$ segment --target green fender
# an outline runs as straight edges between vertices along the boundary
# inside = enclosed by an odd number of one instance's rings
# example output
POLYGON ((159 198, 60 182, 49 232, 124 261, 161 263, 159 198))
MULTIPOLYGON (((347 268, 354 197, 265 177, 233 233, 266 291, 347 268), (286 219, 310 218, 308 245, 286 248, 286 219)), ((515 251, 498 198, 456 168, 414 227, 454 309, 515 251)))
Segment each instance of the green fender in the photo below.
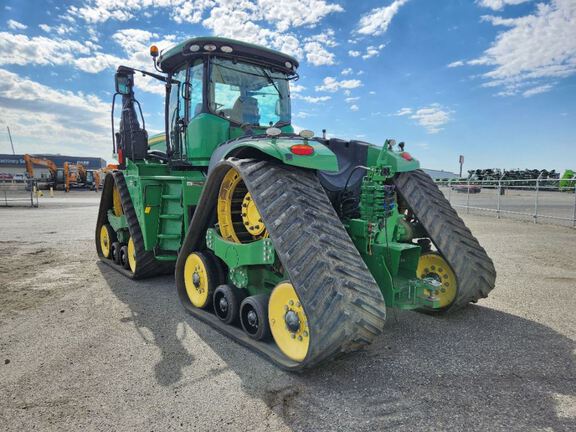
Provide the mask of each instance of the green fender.
POLYGON ((263 153, 281 161, 285 164, 304 168, 308 168, 323 171, 337 172, 339 169, 336 155, 324 145, 314 140, 309 140, 279 137, 280 138, 266 137, 264 138, 249 138, 237 140, 221 146, 215 151, 210 163, 211 167, 221 160, 231 156, 237 156, 241 157, 242 153, 246 154, 248 149, 253 149, 263 153), (296 155, 291 152, 291 147, 300 144, 306 144, 314 148, 314 152, 310 155, 296 155))

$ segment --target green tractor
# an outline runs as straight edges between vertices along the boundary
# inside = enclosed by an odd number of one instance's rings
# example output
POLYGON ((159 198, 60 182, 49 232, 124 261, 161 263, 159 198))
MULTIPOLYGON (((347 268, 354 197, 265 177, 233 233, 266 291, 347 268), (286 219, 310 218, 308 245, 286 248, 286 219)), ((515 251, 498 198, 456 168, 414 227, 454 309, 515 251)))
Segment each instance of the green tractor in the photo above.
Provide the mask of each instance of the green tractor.
POLYGON ((312 131, 293 132, 289 85, 297 76, 298 60, 276 51, 237 41, 213 37, 192 38, 158 55, 156 47, 150 48, 157 74, 120 66, 115 76, 116 95, 122 99, 121 121, 112 141, 119 168, 106 177, 96 227, 96 249, 102 260, 131 278, 138 279, 175 272, 177 293, 186 311, 286 369, 300 370, 365 346, 383 332, 387 308, 409 309, 430 313, 449 313, 487 296, 494 286, 496 274, 492 261, 428 175, 419 169, 419 162, 393 140, 386 140, 383 147, 361 142, 315 136, 312 131), (165 133, 148 138, 140 108, 134 94, 134 75, 141 73, 165 83, 165 133))

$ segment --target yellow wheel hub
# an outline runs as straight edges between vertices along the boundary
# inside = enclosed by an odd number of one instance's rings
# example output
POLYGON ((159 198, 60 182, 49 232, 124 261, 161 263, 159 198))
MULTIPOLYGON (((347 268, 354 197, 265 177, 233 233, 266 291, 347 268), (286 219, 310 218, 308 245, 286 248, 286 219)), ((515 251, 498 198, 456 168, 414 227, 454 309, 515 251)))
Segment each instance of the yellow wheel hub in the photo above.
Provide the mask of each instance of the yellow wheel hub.
POLYGON ((457 291, 457 280, 453 271, 445 260, 440 254, 433 252, 421 255, 417 269, 417 275, 420 279, 427 278, 432 278, 441 283, 440 289, 436 294, 440 302, 440 307, 445 307, 450 305, 455 299, 457 291))
POLYGON ((262 221, 261 216, 251 196, 250 192, 247 192, 244 197, 242 204, 242 214, 241 214, 244 225, 246 229, 251 235, 255 236, 259 236, 266 230, 265 226, 262 221))
POLYGON ((115 216, 121 216, 123 213, 123 211, 121 203, 121 199, 119 191, 117 187, 113 187, 113 212, 115 216))
POLYGON ((184 271, 184 277, 186 292, 193 306, 200 308, 206 307, 209 301, 208 273, 205 264, 199 255, 195 253, 191 253, 186 259, 184 271))
POLYGON ((218 222, 221 234, 224 239, 238 243, 245 243, 264 238, 269 236, 260 214, 239 173, 232 167, 224 177, 219 191, 217 207, 218 222))
POLYGON ((134 274, 136 271, 136 255, 134 242, 132 237, 130 237, 127 247, 128 261, 130 269, 134 274))
POLYGON ((295 361, 303 361, 306 357, 310 344, 310 338, 308 322, 307 318, 298 296, 293 286, 290 282, 280 282, 273 290, 270 297, 268 308, 270 328, 274 339, 279 348, 286 356, 295 361))
POLYGON ((104 224, 101 228, 100 233, 100 245, 101 251, 103 255, 106 259, 110 257, 111 249, 111 242, 109 233, 108 229, 104 224))

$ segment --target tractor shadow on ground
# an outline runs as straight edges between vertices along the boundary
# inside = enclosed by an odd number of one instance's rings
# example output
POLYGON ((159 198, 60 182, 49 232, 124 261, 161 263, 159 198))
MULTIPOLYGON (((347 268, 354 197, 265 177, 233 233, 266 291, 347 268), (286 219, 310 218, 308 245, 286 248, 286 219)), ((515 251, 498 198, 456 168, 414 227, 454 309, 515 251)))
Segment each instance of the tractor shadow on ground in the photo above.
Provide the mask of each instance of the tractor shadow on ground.
POLYGON ((184 368, 193 364, 194 358, 182 344, 182 340, 185 335, 185 329, 182 317, 187 318, 177 303, 177 298, 171 299, 177 292, 167 289, 175 284, 173 276, 165 276, 139 281, 132 281, 108 266, 98 261, 97 265, 112 292, 116 297, 130 308, 131 314, 130 319, 145 343, 153 343, 160 349, 161 359, 154 367, 155 380, 162 386, 168 386, 178 383, 182 378, 184 368))
POLYGON ((182 327, 189 328, 242 380, 243 390, 251 396, 261 399, 294 430, 399 430, 576 430, 574 407, 576 399, 576 368, 574 356, 576 345, 572 340, 541 324, 482 306, 473 305, 448 317, 435 317, 413 312, 390 313, 385 333, 365 351, 349 355, 302 374, 284 372, 186 313, 180 304, 175 290, 173 276, 135 282, 126 279, 106 266, 99 266, 113 293, 132 310, 135 327, 148 329, 162 353, 162 359, 154 368, 157 383, 167 386, 186 380, 185 368, 194 365, 195 358, 182 343, 182 327))

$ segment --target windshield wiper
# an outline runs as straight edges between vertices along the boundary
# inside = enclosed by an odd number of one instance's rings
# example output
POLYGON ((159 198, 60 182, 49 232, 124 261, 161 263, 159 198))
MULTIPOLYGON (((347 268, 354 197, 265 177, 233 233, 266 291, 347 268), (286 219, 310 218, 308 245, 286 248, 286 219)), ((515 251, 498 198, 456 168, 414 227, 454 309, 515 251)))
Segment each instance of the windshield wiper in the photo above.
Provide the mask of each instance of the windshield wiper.
POLYGON ((260 68, 260 69, 269 82, 269 83, 273 85, 276 90, 278 94, 280 99, 283 99, 283 97, 278 87, 271 77, 263 67, 260 68))

